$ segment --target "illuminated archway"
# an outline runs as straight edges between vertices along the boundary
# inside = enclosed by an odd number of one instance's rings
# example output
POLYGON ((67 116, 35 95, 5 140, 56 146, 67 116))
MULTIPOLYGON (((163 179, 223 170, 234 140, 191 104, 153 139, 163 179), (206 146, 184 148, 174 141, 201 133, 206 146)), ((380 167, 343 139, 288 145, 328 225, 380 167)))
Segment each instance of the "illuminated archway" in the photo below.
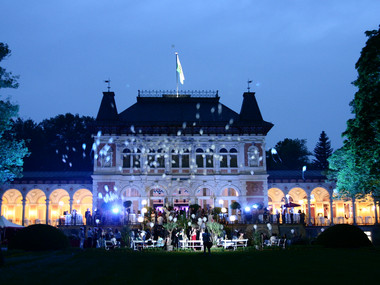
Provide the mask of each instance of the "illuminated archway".
POLYGON ((374 224, 375 220, 375 206, 373 196, 369 194, 364 197, 360 199, 356 199, 356 218, 357 224, 366 225, 374 224))
POLYGON ((20 191, 16 189, 8 189, 3 195, 2 200, 3 198, 2 207, 2 215, 8 220, 14 223, 21 225, 22 223, 22 199, 23 199, 22 195, 20 191))
POLYGON ((93 216, 93 211, 92 207, 93 203, 93 196, 91 192, 87 189, 79 189, 74 193, 73 198, 73 207, 77 212, 77 213, 82 215, 83 217, 83 222, 85 222, 85 212, 86 212, 88 208, 93 216))
POLYGON ((330 195, 327 190, 321 187, 318 187, 312 190, 310 197, 310 215, 312 223, 318 225, 323 225, 328 224, 331 222, 330 199, 330 195))
POLYGON ((284 193, 281 189, 277 188, 270 188, 268 191, 268 205, 270 209, 271 214, 275 215, 279 213, 281 213, 281 208, 283 204, 284 206, 285 201, 284 197, 285 197, 284 193))
POLYGON ((48 215, 49 219, 48 223, 55 226, 59 223, 59 218, 63 216, 66 213, 70 213, 70 197, 67 191, 63 189, 56 189, 50 194, 49 198, 50 202, 49 213, 48 215))
POLYGON ((308 214, 307 194, 305 190, 299 187, 295 187, 290 190, 288 194, 289 196, 289 201, 300 205, 300 207, 298 207, 294 208, 294 212, 296 213, 299 211, 304 212, 307 216, 308 214))
POLYGON ((215 206, 215 195, 213 191, 210 188, 206 187, 201 187, 196 190, 195 195, 198 201, 198 203, 203 209, 208 210, 215 206))
POLYGON ((226 211, 231 214, 236 214, 236 210, 232 210, 230 207, 233 202, 238 202, 239 193, 235 188, 231 187, 226 187, 222 189, 221 194, 219 200, 221 202, 223 202, 219 204, 224 208, 228 210, 226 211))
POLYGON ((182 187, 175 189, 172 194, 173 202, 174 209, 179 210, 187 211, 189 206, 190 197, 189 190, 183 187, 182 187))
POLYGON ((25 218, 24 225, 27 226, 31 224, 40 224, 38 223, 45 224, 46 222, 46 196, 44 192, 42 190, 38 189, 34 189, 30 191, 29 191, 27 195, 26 195, 25 218))
POLYGON ((158 187, 153 187, 150 191, 150 205, 154 208, 160 210, 158 211, 162 211, 162 207, 164 206, 166 197, 166 192, 162 187, 156 186, 158 187))
POLYGON ((141 201, 141 196, 139 191, 136 188, 132 187, 126 187, 128 188, 124 188, 120 193, 120 195, 122 202, 129 200, 133 203, 132 204, 130 208, 130 213, 133 214, 137 214, 139 210, 140 205, 139 204, 140 199, 141 201))

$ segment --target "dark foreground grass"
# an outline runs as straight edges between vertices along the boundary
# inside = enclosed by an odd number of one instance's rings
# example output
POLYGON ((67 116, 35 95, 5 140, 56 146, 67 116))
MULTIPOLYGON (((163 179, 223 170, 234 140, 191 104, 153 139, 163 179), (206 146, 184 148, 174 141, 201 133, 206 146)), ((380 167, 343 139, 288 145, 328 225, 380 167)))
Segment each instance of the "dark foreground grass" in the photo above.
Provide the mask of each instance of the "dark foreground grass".
POLYGON ((300 247, 286 250, 267 250, 263 251, 247 250, 240 252, 214 252, 209 256, 202 253, 184 252, 133 252, 124 249, 111 251, 97 250, 74 250, 39 253, 34 253, 11 251, 5 253, 5 266, 0 269, 0 284, 194 284, 253 284, 257 283, 270 284, 334 284, 356 284, 379 280, 380 252, 379 248, 363 249, 327 249, 315 247, 300 247))

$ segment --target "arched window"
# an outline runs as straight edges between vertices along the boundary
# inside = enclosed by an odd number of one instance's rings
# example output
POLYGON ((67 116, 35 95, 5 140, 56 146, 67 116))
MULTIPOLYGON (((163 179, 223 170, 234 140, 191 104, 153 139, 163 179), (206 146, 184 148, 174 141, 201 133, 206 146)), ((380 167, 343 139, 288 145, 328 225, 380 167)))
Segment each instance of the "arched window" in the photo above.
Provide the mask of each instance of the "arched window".
POLYGON ((172 168, 189 168, 189 150, 187 149, 174 149, 176 150, 172 150, 172 168))
POLYGON ((179 165, 179 155, 178 150, 174 150, 174 148, 171 152, 171 167, 173 168, 177 168, 181 167, 179 165))
POLYGON ((252 146, 248 148, 248 165, 251 167, 258 167, 259 165, 259 151, 257 147, 253 146, 252 146))
POLYGON ((213 168, 214 166, 213 150, 211 149, 209 149, 205 152, 207 153, 206 158, 205 165, 206 163, 206 168, 213 168))
POLYGON ((235 148, 231 148, 229 152, 228 152, 226 148, 222 148, 219 152, 220 162, 220 168, 236 168, 238 167, 237 156, 237 151, 235 148))
POLYGON ((135 150, 134 148, 133 159, 133 167, 136 168, 140 168, 141 166, 141 150, 136 148, 135 150))
POLYGON ((131 168, 132 164, 132 159, 131 150, 129 149, 124 149, 123 151, 122 158, 123 164, 123 168, 131 168))
POLYGON ((220 168, 228 168, 228 153, 227 149, 223 148, 220 151, 220 168))
POLYGON ((231 148, 230 151, 230 168, 236 168, 238 167, 237 154, 237 150, 235 148, 231 148))
POLYGON ((165 168, 165 154, 163 150, 162 149, 158 149, 157 151, 156 160, 156 168, 165 168))
POLYGON ((197 149, 196 150, 196 164, 198 168, 204 168, 204 160, 206 156, 205 155, 203 149, 199 148, 197 149))
POLYGON ((156 157, 155 150, 153 149, 148 149, 147 152, 147 162, 149 167, 155 167, 157 163, 155 161, 155 155, 156 157))

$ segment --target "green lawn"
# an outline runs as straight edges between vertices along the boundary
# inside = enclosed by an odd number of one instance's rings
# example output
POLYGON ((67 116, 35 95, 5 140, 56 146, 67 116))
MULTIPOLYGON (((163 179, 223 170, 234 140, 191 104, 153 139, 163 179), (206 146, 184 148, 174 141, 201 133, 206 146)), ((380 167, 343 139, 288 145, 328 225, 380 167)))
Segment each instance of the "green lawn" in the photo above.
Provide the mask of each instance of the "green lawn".
POLYGON ((210 256, 197 252, 133 252, 123 249, 111 251, 97 250, 87 250, 83 251, 71 249, 66 251, 34 253, 15 251, 5 252, 5 266, 0 269, 0 284, 195 284, 254 284, 258 282, 265 284, 331 284, 338 280, 340 284, 356 284, 378 280, 378 271, 380 267, 380 249, 376 248, 368 249, 327 249, 316 247, 298 247, 285 250, 271 250, 257 251, 250 249, 239 252, 213 252, 210 256))

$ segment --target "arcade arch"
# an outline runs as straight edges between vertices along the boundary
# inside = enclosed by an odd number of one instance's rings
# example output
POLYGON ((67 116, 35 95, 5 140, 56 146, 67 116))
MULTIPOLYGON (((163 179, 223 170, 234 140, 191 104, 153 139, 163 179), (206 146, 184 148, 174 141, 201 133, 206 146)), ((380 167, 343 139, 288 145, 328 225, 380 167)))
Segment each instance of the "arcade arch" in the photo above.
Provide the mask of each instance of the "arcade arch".
POLYGON ((239 192, 234 188, 230 186, 229 186, 222 189, 219 199, 220 203, 222 200, 223 202, 221 205, 222 207, 227 209, 227 213, 236 214, 236 211, 231 209, 230 207, 233 202, 238 202, 239 198, 239 192))
POLYGON ((45 224, 46 222, 46 196, 44 192, 42 190, 38 189, 34 189, 30 191, 29 191, 26 196, 25 215, 24 225, 27 226, 31 224, 38 224, 40 223, 45 224))
POLYGON ((215 195, 213 191, 210 188, 206 187, 201 187, 196 190, 195 195, 198 201, 198 204, 204 209, 211 209, 209 208, 215 207, 215 195))
POLYGON ((22 223, 22 213, 23 209, 22 202, 23 198, 22 194, 19 190, 15 189, 9 189, 3 194, 2 201, 1 215, 2 215, 8 220, 14 223, 21 225, 22 223))
POLYGON ((65 189, 57 189, 53 191, 52 192, 49 197, 50 202, 50 206, 48 210, 48 223, 54 226, 56 226, 59 222, 59 218, 64 215, 70 213, 72 209, 70 209, 70 197, 68 193, 65 189))

